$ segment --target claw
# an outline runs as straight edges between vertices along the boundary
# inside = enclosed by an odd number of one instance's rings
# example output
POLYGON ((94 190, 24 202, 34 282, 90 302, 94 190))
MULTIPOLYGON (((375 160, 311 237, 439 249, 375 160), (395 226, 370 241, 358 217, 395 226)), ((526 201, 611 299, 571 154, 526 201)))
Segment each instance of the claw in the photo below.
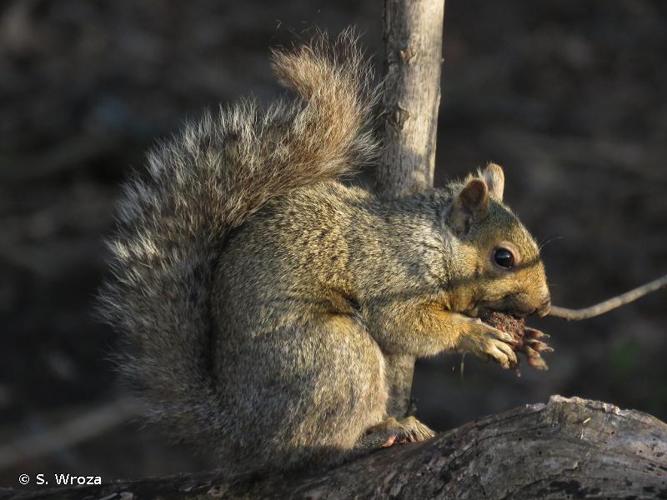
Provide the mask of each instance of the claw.
POLYGON ((390 435, 387 439, 381 446, 383 448, 387 448, 393 446, 395 443, 396 445, 397 438, 398 436, 394 434, 395 435, 390 435))
POLYGON ((526 336, 528 336, 531 338, 537 339, 542 338, 546 339, 550 338, 550 335, 539 330, 531 327, 526 327, 525 330, 526 336))
POLYGON ((530 347, 534 350, 540 353, 546 352, 544 353, 554 352, 553 348, 544 342, 538 340, 532 339, 525 340, 525 344, 530 347))
POLYGON ((528 364, 536 369, 541 370, 548 370, 548 366, 538 351, 535 350, 528 346, 526 346, 524 351, 527 357, 528 364))

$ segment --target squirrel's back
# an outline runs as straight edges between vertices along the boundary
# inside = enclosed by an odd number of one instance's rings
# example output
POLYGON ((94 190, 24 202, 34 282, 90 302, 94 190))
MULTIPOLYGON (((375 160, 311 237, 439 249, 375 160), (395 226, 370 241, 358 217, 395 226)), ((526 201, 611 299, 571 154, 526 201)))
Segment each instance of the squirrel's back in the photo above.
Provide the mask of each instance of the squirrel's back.
POLYGON ((231 229, 240 226, 271 199, 287 194, 294 189, 346 174, 375 153, 368 121, 373 103, 369 71, 349 32, 330 45, 324 37, 298 50, 274 52, 273 68, 282 83, 296 91, 298 99, 261 110, 252 100, 203 117, 199 122, 187 125, 183 132, 148 155, 148 173, 127 183, 118 218, 118 231, 111 240, 113 278, 106 283, 99 298, 104 318, 122 333, 128 347, 118 365, 149 405, 152 420, 165 423, 176 437, 188 440, 207 439, 211 431, 224 425, 225 405, 211 375, 210 350, 211 312, 209 307, 214 267, 231 229))

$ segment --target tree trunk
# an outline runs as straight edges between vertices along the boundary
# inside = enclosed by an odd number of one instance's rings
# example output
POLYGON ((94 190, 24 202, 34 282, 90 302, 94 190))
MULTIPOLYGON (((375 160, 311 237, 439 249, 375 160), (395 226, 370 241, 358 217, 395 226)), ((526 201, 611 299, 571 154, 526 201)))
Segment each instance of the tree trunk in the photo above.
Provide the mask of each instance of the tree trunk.
POLYGON ((385 0, 384 36, 386 51, 385 61, 386 71, 383 99, 384 123, 384 151, 377 175, 379 193, 393 195, 422 190, 433 185, 438 110, 440 101, 440 87, 443 25, 445 0, 385 0))
MULTIPOLYGON (((385 84, 383 93, 384 145, 383 154, 376 173, 378 193, 385 196, 395 196, 428 188, 433 186, 438 111, 440 100, 440 89, 443 25, 445 0, 385 0, 384 27, 385 53, 385 84)), ((412 356, 397 355, 386 358, 390 403, 388 410, 392 416, 401 417, 412 411, 410 398, 415 360, 412 356)))
POLYGON ((197 498, 305 498, 312 499, 383 498, 456 499, 612 498, 667 498, 667 424, 649 415, 632 410, 622 410, 610 404, 576 398, 553 396, 547 404, 529 405, 467 424, 423 443, 393 446, 329 471, 239 479, 223 482, 214 472, 109 484, 102 486, 16 493, 0 492, 1 500, 106 498, 110 500, 197 498))

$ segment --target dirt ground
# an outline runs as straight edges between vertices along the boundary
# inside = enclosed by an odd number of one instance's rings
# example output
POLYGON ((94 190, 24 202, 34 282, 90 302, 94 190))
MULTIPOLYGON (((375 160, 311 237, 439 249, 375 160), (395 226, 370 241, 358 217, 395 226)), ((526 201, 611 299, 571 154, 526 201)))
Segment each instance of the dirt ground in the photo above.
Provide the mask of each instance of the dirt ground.
MULTIPOLYGON (((381 72, 381 1, 364 0, 264 2, 117 0, 112 2, 19 0, 0 5, 0 322, 3 342, 0 352, 0 444, 39 433, 119 395, 109 357, 117 345, 114 333, 94 318, 94 295, 106 271, 103 239, 111 230, 119 185, 132 168, 141 168, 144 150, 205 109, 252 93, 267 103, 281 92, 270 75, 268 47, 298 41, 312 25, 335 32, 352 23, 364 33, 362 40, 381 72)), ((667 3, 656 0, 568 0, 518 1, 448 0, 446 16, 442 105, 440 110, 437 183, 494 161, 507 167, 506 199, 542 243, 555 304, 581 307, 667 273, 667 3)), ((667 292, 662 292, 598 319, 572 324, 554 319, 533 322, 550 333, 556 352, 548 357, 551 370, 540 374, 525 367, 521 377, 475 359, 451 354, 419 363, 414 392, 422 419, 442 431, 479 416, 546 399, 550 394, 579 395, 645 411, 667 420, 667 292)), ((101 475, 106 480, 211 468, 211 461, 183 446, 169 445, 156 430, 129 423, 69 449, 0 469, 0 485, 15 486, 18 473, 63 472, 101 475)))

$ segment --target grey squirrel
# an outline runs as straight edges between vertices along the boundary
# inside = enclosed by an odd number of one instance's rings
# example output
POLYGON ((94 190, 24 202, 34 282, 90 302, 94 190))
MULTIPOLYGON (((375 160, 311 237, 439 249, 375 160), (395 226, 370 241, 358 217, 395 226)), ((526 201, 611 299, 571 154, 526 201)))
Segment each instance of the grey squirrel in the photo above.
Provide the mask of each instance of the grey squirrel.
POLYGON ((434 433, 414 417, 397 419, 389 415, 390 398, 386 378, 386 358, 397 355, 421 357, 456 350, 489 358, 508 369, 517 362, 510 335, 478 319, 484 311, 503 311, 521 316, 549 310, 549 292, 537 244, 515 215, 502 202, 504 179, 502 168, 493 164, 460 183, 392 199, 383 199, 361 188, 345 186, 338 180, 373 158, 378 148, 370 127, 374 99, 367 63, 348 34, 331 43, 322 38, 297 49, 273 53, 273 69, 281 82, 296 92, 297 98, 262 110, 251 100, 206 116, 148 155, 148 173, 127 183, 120 208, 118 230, 111 242, 113 275, 101 292, 101 311, 129 345, 119 364, 124 375, 137 386, 148 407, 148 418, 165 426, 173 436, 213 450, 222 468, 229 473, 291 469, 316 464, 334 464, 362 450, 398 442, 424 440, 434 433))

